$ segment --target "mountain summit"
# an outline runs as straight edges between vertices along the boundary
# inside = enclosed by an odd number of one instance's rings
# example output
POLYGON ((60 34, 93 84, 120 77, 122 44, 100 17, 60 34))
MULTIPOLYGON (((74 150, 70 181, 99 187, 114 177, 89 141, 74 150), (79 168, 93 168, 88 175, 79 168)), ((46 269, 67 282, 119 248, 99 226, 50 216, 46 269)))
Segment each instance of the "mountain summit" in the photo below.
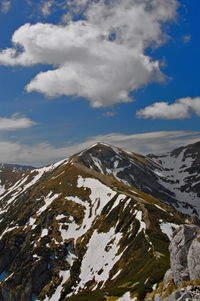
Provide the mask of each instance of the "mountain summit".
POLYGON ((43 168, 11 171, 12 177, 2 178, 4 174, 0 173, 1 184, 0 199, 0 229, 1 233, 0 246, 0 301, 31 301, 35 300, 56 301, 123 300, 144 300, 146 293, 151 291, 154 287, 163 277, 170 264, 168 247, 174 230, 194 216, 192 220, 197 223, 200 210, 198 202, 199 196, 199 182, 198 178, 200 162, 200 149, 199 144, 190 145, 161 156, 151 155, 147 156, 131 153, 121 149, 99 143, 69 158, 43 168))

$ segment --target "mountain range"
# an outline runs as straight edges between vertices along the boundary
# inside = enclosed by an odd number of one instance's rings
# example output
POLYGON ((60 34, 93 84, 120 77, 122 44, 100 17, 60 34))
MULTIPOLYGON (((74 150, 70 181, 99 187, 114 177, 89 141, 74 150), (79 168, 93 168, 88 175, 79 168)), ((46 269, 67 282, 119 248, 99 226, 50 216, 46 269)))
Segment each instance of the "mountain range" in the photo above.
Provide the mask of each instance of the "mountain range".
POLYGON ((163 279, 165 273, 170 266, 170 256, 169 247, 174 231, 184 224, 195 224, 198 228, 200 213, 200 142, 183 147, 178 148, 168 153, 160 155, 149 154, 145 156, 129 152, 106 144, 98 143, 85 150, 59 162, 45 167, 39 168, 2 164, 0 170, 0 301, 9 301, 130 301, 155 300, 146 298, 163 279))

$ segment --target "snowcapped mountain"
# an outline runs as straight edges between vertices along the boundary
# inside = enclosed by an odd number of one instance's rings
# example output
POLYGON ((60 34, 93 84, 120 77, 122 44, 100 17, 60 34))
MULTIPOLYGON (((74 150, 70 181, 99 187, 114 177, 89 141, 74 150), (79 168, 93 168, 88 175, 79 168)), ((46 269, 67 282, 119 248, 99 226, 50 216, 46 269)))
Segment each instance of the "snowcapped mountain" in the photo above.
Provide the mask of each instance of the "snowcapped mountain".
POLYGON ((103 144, 98 144, 83 152, 77 159, 89 168, 93 169, 105 175, 111 175, 121 182, 151 195, 168 204, 183 213, 191 215, 200 215, 200 204, 199 200, 200 194, 200 143, 195 144, 180 148, 166 154, 158 156, 154 155, 144 156, 128 152, 115 147, 113 147, 103 144))
POLYGON ((162 156, 143 156, 131 153, 103 144, 96 144, 90 148, 67 159, 46 167, 30 170, 11 171, 14 176, 8 182, 4 182, 0 175, 2 183, 0 198, 0 301, 34 301, 38 300, 53 301, 88 301, 92 300, 103 301, 116 301, 143 300, 147 292, 151 291, 155 284, 161 280, 169 265, 169 254, 168 247, 173 230, 183 223, 187 217, 184 213, 198 214, 198 179, 192 180, 194 173, 198 172, 199 152, 198 145, 191 146, 162 156), (178 163, 180 172, 184 171, 179 180, 176 165, 168 162, 176 159, 184 164, 178 163), (186 198, 186 194, 194 197, 192 202, 186 198), (190 177, 191 183, 186 180, 190 177), (185 196, 182 200, 181 193, 185 196), (185 187, 186 182, 189 186, 185 187))
MULTIPOLYGON (((200 215, 200 142, 192 144, 185 147, 181 147, 169 153, 163 155, 157 156, 151 156, 151 158, 156 160, 162 166, 161 175, 159 182, 162 185, 167 189, 169 189, 173 192, 176 199, 183 202, 193 206, 195 209, 198 215, 200 215)), ((184 206, 180 206, 180 203, 179 204, 177 209, 183 212, 191 214, 192 212, 188 211, 188 207, 184 211, 184 206)))

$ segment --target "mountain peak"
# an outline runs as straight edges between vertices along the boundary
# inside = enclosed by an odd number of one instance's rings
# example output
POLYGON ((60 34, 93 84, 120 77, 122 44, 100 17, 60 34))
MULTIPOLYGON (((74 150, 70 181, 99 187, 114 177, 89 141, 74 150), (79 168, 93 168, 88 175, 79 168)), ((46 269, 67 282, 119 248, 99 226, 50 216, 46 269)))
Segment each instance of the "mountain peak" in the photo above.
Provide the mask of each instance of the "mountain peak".
POLYGON ((12 172, 13 181, 7 181, 9 174, 0 173, 0 207, 1 211, 0 220, 1 247, 0 252, 0 300, 5 301, 19 300, 23 301, 42 300, 57 301, 88 300, 123 300, 127 295, 129 300, 143 301, 146 292, 150 290, 156 283, 160 281, 169 265, 169 257, 168 246, 174 230, 178 225, 186 222, 186 217, 200 214, 198 202, 199 181, 198 174, 199 151, 185 149, 162 156, 150 158, 146 156, 128 152, 119 148, 100 142, 69 158, 43 168, 28 171, 12 172))

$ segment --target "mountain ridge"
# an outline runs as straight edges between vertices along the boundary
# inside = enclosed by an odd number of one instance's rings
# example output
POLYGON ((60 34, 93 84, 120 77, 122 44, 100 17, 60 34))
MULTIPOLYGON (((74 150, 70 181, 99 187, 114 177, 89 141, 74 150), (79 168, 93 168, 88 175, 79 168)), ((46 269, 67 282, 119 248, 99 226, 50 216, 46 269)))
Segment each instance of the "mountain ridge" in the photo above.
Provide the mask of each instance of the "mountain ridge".
MULTIPOLYGON (((68 158, 48 166, 27 171, 20 171, 20 179, 8 184, 0 196, 0 239, 0 298, 4 301, 30 301, 34 300, 57 301, 87 301, 95 299, 99 301, 119 300, 123 295, 127 296, 127 300, 144 300, 146 293, 151 290, 155 284, 162 280, 165 272, 169 267, 169 253, 168 248, 173 230, 183 223, 190 223, 191 214, 198 215, 197 208, 190 204, 184 203, 174 198, 175 192, 169 190, 159 182, 164 169, 156 159, 132 153, 100 143, 93 146, 68 158), (156 189, 161 189, 161 193, 156 193, 156 189), (164 202, 160 195, 166 198, 164 202)), ((198 222, 198 218, 193 218, 192 223, 198 222)))

